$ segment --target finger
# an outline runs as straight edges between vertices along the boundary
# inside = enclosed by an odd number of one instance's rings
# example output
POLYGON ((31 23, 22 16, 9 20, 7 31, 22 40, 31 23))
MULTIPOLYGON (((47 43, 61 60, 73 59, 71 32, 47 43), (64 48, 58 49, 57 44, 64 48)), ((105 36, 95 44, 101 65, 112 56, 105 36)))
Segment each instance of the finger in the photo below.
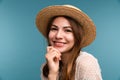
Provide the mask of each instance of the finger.
POLYGON ((61 54, 59 50, 53 47, 51 48, 59 54, 61 54))
POLYGON ((48 46, 47 49, 47 51, 50 51, 52 48, 52 46, 48 46))
POLYGON ((51 52, 55 52, 54 51, 61 55, 60 51, 52 46, 50 47, 49 47, 51 52))
POLYGON ((52 46, 48 46, 47 48, 47 52, 52 52, 56 51, 52 46))
POLYGON ((61 60, 61 55, 57 53, 55 53, 55 58, 57 58, 57 60, 61 60))
POLYGON ((55 57, 59 60, 61 60, 61 53, 55 48, 51 46, 48 46, 47 49, 48 54, 50 54, 50 56, 55 58, 55 57))
POLYGON ((56 52, 61 55, 61 53, 59 52, 60 51, 55 48, 51 46, 48 46, 47 48, 47 52, 53 53, 51 52, 56 52))

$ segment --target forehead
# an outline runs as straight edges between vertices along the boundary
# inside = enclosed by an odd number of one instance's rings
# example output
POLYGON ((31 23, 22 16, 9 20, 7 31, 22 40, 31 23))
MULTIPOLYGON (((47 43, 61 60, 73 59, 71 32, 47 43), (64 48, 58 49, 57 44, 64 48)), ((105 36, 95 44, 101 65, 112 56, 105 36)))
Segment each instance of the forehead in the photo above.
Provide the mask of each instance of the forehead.
POLYGON ((57 17, 53 20, 52 25, 65 26, 70 26, 70 24, 69 20, 68 20, 64 17, 57 17))
POLYGON ((51 24, 51 27, 62 28, 71 28, 72 30, 72 26, 58 26, 53 24, 52 26, 51 24))

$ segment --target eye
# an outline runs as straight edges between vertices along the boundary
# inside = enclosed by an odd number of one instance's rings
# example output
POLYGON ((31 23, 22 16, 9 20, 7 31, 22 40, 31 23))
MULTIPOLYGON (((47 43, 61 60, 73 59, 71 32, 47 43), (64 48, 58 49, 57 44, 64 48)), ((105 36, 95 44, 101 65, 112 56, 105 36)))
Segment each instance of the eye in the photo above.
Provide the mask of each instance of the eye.
POLYGON ((52 26, 51 25, 50 31, 54 31, 58 30, 56 27, 52 26))
POLYGON ((73 32, 72 29, 65 29, 65 32, 73 32))

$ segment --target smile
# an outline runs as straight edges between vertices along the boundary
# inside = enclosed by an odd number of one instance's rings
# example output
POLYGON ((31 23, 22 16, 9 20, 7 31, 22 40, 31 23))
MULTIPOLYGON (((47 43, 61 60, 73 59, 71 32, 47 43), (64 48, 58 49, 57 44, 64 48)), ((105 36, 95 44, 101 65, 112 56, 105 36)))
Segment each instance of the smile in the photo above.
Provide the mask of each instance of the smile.
POLYGON ((57 47, 63 47, 65 43, 66 42, 60 42, 54 41, 54 46, 57 47))

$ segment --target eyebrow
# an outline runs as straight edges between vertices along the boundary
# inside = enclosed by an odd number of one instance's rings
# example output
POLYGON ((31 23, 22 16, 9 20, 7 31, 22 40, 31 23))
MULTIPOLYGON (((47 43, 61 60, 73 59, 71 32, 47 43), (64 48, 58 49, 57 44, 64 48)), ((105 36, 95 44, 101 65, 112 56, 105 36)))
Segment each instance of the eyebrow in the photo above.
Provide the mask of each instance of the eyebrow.
MULTIPOLYGON (((71 28, 71 26, 61 26, 64 28, 71 28)), ((53 25, 50 26, 59 27, 57 26, 53 24, 53 25)))

